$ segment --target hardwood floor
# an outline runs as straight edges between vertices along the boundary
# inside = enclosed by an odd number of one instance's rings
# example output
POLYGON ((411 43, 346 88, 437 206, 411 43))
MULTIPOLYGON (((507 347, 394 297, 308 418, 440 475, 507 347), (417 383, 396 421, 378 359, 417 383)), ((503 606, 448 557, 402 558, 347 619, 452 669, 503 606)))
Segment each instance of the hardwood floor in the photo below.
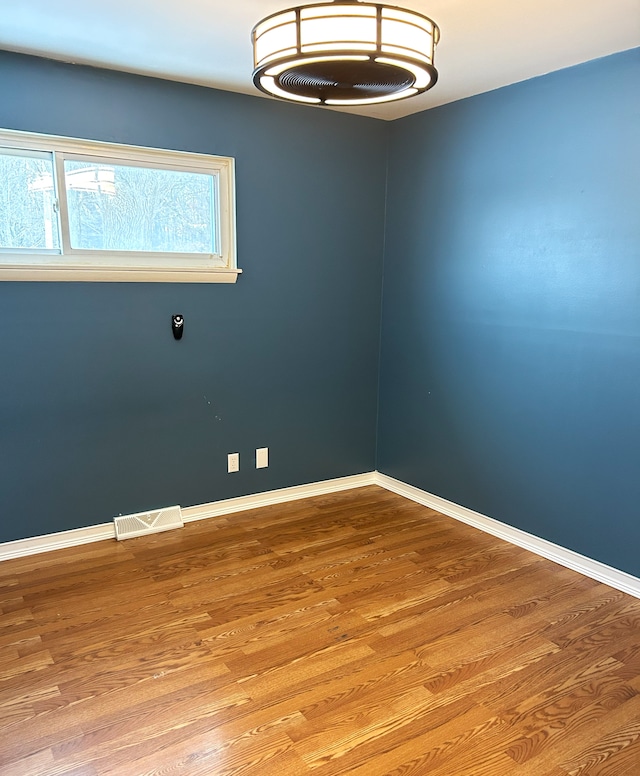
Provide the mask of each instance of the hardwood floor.
POLYGON ((362 776, 638 776, 640 772, 640 601, 374 486, 190 524, 185 529, 122 542, 108 541, 2 563, 0 569, 0 772, 4 776, 161 776, 281 776, 351 774, 362 776))

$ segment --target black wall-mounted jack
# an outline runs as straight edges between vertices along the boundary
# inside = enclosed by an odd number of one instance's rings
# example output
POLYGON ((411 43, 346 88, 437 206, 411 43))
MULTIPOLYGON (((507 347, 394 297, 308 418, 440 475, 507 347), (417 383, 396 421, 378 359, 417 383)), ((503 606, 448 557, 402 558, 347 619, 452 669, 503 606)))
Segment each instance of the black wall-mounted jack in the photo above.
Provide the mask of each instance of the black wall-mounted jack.
POLYGON ((172 327, 173 335, 176 340, 180 340, 182 338, 184 329, 184 317, 180 314, 172 315, 172 327))

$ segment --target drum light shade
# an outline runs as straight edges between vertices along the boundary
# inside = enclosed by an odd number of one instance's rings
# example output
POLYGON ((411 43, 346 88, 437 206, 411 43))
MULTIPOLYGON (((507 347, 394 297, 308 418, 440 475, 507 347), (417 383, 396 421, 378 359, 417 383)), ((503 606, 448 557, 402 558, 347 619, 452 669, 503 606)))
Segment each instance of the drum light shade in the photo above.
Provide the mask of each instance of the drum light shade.
POLYGON ((265 18, 254 27, 252 34, 254 57, 253 81, 257 88, 270 95, 302 103, 352 106, 372 104, 402 99, 427 91, 437 82, 438 73, 434 66, 434 53, 441 32, 433 20, 416 12, 385 5, 354 1, 336 0, 336 2, 307 5, 282 11, 265 18))

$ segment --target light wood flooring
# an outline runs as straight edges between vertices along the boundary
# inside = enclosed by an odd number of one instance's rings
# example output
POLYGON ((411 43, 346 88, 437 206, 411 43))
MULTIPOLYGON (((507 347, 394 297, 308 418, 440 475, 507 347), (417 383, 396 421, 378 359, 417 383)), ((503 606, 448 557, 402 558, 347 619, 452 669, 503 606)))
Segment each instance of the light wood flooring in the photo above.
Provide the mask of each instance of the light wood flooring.
POLYGON ((286 776, 350 774, 361 776, 636 776, 640 775, 640 601, 374 486, 189 524, 185 529, 122 542, 108 541, 0 563, 0 775, 5 776, 286 776))

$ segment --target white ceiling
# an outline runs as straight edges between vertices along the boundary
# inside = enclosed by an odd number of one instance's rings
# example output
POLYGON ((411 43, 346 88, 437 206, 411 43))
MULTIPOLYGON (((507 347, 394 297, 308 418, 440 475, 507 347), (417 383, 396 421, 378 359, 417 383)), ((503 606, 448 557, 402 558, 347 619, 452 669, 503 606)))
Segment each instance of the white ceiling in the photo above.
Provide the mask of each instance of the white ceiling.
MULTIPOLYGON (((270 13, 295 5, 294 0, 186 0, 0 0, 0 48, 220 88, 226 90, 259 95, 251 83, 252 57, 250 33, 255 23, 270 13)), ((640 45, 640 0, 436 0, 389 0, 389 4, 411 8, 435 19, 443 35, 435 57, 440 80, 432 90, 416 98, 349 111, 380 118, 392 119, 640 45)))

